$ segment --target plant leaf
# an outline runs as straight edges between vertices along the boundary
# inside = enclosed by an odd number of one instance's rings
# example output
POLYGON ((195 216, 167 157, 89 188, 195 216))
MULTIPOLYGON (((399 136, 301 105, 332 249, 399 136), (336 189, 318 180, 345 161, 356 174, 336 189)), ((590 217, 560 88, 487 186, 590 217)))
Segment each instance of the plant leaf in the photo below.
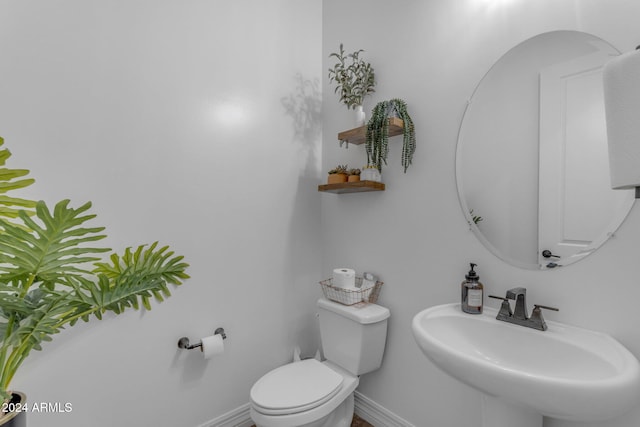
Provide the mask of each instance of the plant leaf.
MULTIPOLYGON (((31 178, 22 178, 29 174, 29 170, 23 169, 11 169, 4 167, 7 160, 12 156, 8 149, 4 148, 0 150, 0 166, 4 166, 0 170, 0 204, 7 208, 15 208, 26 209, 29 213, 35 206, 36 202, 34 201, 7 196, 2 194, 10 191, 27 187, 36 181, 31 178)), ((0 221, 2 222, 16 218, 16 209, 0 209, 0 221)), ((0 136, 0 146, 4 145, 4 139, 0 136)))
MULTIPOLYGON (((182 261, 183 256, 177 256, 166 246, 158 248, 158 241, 148 246, 142 245, 137 247, 135 251, 128 247, 122 256, 115 254, 110 255, 111 263, 95 263, 96 267, 93 272, 99 277, 96 283, 79 277, 69 277, 70 283, 75 288, 74 302, 79 307, 84 304, 88 310, 92 310, 97 317, 108 310, 118 314, 129 308, 139 309, 141 303, 144 308, 150 311, 151 307, 149 300, 153 297, 160 302, 170 294, 167 284, 181 285, 183 279, 190 277, 184 272, 189 265, 182 261)), ((88 316, 82 316, 83 320, 88 320, 88 316)))
POLYGON ((83 215, 91 206, 90 202, 76 209, 70 208, 68 200, 64 200, 55 205, 53 213, 49 211, 45 203, 41 201, 36 204, 36 215, 33 219, 23 211, 19 211, 19 217, 31 233, 16 225, 5 223, 0 245, 0 282, 8 282, 15 278, 31 277, 40 281, 55 282, 64 275, 87 273, 87 263, 101 259, 95 255, 111 250, 106 248, 84 246, 85 243, 93 242, 104 238, 103 227, 83 228, 83 223, 93 218, 93 215, 83 215))

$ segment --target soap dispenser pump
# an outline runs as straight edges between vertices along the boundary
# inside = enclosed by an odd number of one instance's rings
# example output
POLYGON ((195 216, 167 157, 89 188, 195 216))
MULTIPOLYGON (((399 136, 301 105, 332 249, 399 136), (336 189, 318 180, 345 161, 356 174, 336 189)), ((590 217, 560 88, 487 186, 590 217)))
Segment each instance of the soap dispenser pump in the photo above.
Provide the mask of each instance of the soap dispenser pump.
POLYGON ((474 314, 481 314, 483 311, 483 285, 479 281, 479 276, 474 270, 477 265, 478 264, 470 263, 470 270, 465 277, 465 279, 461 284, 461 308, 463 312, 474 314))

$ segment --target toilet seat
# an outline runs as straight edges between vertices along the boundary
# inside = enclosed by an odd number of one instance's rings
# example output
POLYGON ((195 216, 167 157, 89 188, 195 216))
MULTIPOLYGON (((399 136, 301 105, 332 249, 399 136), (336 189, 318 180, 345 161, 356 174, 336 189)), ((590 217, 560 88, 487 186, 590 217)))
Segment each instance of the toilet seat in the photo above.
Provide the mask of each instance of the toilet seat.
POLYGON ((266 374, 255 383, 250 392, 250 397, 254 408, 261 413, 267 415, 283 415, 300 413, 318 407, 331 399, 341 390, 344 377, 322 363, 314 359, 310 359, 292 363, 277 368, 266 374))

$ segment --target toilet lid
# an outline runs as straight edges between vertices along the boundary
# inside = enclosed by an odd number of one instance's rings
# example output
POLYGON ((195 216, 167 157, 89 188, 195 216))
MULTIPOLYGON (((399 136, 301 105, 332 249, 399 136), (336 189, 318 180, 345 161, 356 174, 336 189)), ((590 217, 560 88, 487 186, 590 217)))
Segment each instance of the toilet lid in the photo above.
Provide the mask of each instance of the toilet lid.
POLYGON ((250 394, 251 401, 261 412, 271 414, 290 414, 305 411, 317 407, 332 398, 341 388, 344 377, 315 359, 309 359, 303 361, 291 363, 272 370, 256 382, 252 388, 250 394))

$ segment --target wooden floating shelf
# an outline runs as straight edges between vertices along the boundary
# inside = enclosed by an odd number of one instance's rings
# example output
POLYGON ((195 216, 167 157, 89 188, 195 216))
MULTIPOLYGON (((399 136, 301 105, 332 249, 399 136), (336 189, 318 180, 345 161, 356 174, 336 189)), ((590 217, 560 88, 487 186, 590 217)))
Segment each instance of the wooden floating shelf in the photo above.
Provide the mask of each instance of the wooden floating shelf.
MULTIPOLYGON (((338 140, 347 142, 350 144, 359 145, 365 143, 366 137, 366 126, 362 126, 360 127, 341 132, 338 135, 338 140)), ((389 137, 395 136, 403 134, 404 130, 404 124, 402 120, 396 117, 391 117, 393 118, 389 118, 389 137)))
POLYGON ((341 194, 358 192, 381 191, 385 191, 385 184, 380 182, 374 181, 361 181, 357 182, 352 182, 318 185, 318 192, 327 192, 337 194, 341 194))

